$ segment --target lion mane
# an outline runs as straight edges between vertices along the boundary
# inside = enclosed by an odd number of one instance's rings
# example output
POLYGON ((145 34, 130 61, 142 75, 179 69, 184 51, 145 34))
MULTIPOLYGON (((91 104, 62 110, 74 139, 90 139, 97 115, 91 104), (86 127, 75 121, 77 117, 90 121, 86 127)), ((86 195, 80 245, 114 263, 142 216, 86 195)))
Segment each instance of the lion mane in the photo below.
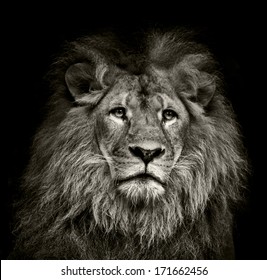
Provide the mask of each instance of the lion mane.
POLYGON ((232 235, 233 225, 233 215, 241 199, 242 189, 245 185, 247 165, 238 125, 232 108, 224 93, 222 78, 216 61, 207 48, 191 39, 187 32, 179 30, 168 32, 153 31, 143 36, 137 47, 123 42, 113 35, 107 35, 84 37, 67 44, 64 52, 53 65, 48 77, 52 93, 48 106, 48 112, 42 125, 37 132, 33 142, 32 155, 22 181, 22 197, 17 204, 15 233, 16 240, 11 258, 22 259, 220 259, 233 257, 232 235), (127 196, 119 195, 116 189, 116 180, 112 179, 106 157, 102 154, 96 137, 101 129, 94 113, 115 81, 124 74, 139 76, 147 72, 152 67, 165 75, 184 105, 190 117, 188 128, 184 135, 182 153, 172 168, 164 195, 147 202, 143 201, 130 204, 127 196), (83 62, 88 66, 85 70, 83 62), (87 94, 89 86, 91 94, 87 94))

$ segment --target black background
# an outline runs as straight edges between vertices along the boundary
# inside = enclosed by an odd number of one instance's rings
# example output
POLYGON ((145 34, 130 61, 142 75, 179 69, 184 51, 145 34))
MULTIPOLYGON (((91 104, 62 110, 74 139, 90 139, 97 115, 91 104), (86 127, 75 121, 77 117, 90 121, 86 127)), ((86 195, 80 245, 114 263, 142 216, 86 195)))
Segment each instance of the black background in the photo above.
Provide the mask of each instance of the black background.
POLYGON ((179 2, 170 6, 165 3, 154 2, 150 8, 142 3, 133 2, 129 3, 125 2, 118 7, 109 7, 102 3, 93 5, 88 2, 82 5, 66 2, 64 7, 48 5, 13 7, 4 27, 8 34, 2 44, 7 50, 7 55, 3 54, 8 60, 3 82, 6 86, 4 95, 8 97, 8 103, 2 103, 2 107, 8 114, 8 189, 2 188, 2 233, 1 259, 6 259, 11 246, 12 236, 10 229, 11 203, 16 192, 17 182, 29 158, 29 147, 34 133, 41 120, 42 108, 48 97, 43 77, 46 73, 55 56, 60 51, 64 41, 72 40, 79 36, 111 29, 128 35, 132 32, 144 30, 148 27, 167 27, 183 26, 192 27, 201 32, 202 41, 209 46, 221 64, 227 85, 227 94, 232 103, 241 126, 251 166, 251 174, 248 185, 249 191, 248 204, 238 216, 235 235, 237 259, 266 259, 266 232, 265 228, 266 220, 266 183, 264 179, 266 172, 266 161, 264 154, 266 149, 265 132, 266 126, 264 105, 266 97, 266 71, 263 64, 264 54, 263 44, 264 40, 263 18, 261 14, 261 9, 255 5, 252 7, 243 5, 238 7, 219 5, 215 0, 213 6, 199 4, 197 7, 192 3, 181 6, 179 2))

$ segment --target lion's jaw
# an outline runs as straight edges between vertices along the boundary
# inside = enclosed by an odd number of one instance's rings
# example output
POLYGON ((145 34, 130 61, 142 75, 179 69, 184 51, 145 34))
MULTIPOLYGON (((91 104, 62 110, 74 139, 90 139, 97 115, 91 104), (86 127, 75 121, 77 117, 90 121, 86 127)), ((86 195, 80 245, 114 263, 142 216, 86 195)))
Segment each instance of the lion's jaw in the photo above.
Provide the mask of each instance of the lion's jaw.
POLYGON ((181 188, 175 188, 173 184, 163 185, 157 181, 151 178, 146 178, 142 176, 120 182, 115 182, 110 178, 98 183, 97 187, 102 184, 109 193, 102 188, 92 199, 91 208, 93 215, 93 220, 90 229, 93 233, 96 227, 100 228, 107 234, 115 235, 120 234, 127 238, 132 237, 137 238, 142 246, 149 247, 158 242, 165 240, 169 237, 174 235, 178 227, 182 224, 183 216, 181 188))

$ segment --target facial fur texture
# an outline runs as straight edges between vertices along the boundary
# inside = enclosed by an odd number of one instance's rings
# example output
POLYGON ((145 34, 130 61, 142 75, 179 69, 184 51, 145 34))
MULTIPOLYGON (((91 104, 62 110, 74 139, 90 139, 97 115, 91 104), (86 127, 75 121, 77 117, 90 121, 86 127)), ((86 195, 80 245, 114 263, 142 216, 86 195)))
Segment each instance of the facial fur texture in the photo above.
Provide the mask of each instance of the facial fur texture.
POLYGON ((240 200, 240 191, 245 184, 246 162, 239 131, 232 108, 224 96, 222 83, 216 62, 207 48, 192 41, 187 33, 177 30, 167 33, 153 32, 146 35, 140 48, 134 48, 120 42, 112 36, 84 37, 67 45, 66 50, 54 64, 49 77, 52 93, 48 113, 34 140, 31 159, 23 179, 22 198, 17 204, 16 227, 14 231, 16 242, 11 258, 44 259, 217 259, 224 258, 231 239, 233 212, 240 200), (153 156, 148 157, 144 152, 152 152, 153 156))

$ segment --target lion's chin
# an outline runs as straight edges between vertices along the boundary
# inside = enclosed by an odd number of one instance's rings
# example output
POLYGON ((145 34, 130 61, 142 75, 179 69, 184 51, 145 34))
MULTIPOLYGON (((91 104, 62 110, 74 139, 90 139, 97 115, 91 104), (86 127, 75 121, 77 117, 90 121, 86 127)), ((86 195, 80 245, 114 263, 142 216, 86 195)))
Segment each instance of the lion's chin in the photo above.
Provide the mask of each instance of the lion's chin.
POLYGON ((145 202, 147 203, 153 201, 157 199, 165 193, 165 189, 163 187, 161 183, 151 178, 133 178, 130 180, 124 181, 119 184, 118 190, 128 199, 133 203, 136 204, 141 202, 145 202))

